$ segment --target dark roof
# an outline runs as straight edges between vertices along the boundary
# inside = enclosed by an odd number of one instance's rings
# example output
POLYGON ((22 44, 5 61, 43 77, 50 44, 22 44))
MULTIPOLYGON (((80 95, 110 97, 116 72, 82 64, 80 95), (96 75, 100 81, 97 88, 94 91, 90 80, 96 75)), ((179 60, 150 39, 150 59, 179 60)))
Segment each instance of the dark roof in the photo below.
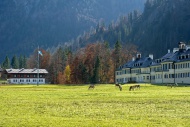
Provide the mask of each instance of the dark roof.
MULTIPOLYGON (((121 70, 123 68, 139 68, 143 67, 156 66, 161 65, 161 63, 168 62, 177 62, 190 61, 190 48, 189 50, 186 46, 187 50, 185 49, 179 49, 174 52, 170 52, 166 54, 160 58, 156 60, 153 60, 149 57, 142 58, 134 60, 135 61, 130 61, 125 64, 118 69, 119 70, 121 70)), ((177 43, 180 44, 186 44, 182 42, 179 42, 181 43, 177 43)))
MULTIPOLYGON (((23 73, 34 74, 38 73, 38 69, 34 68, 36 69, 6 69, 6 73, 10 73, 8 74, 13 73, 18 73, 22 74, 23 73)), ((46 69, 39 69, 39 73, 43 74, 41 73, 46 74, 48 73, 46 69)))
POLYGON ((136 59, 132 67, 133 68, 147 67, 149 67, 153 61, 150 57, 146 57, 144 58, 136 59))
POLYGON ((121 70, 123 68, 136 68, 149 67, 153 61, 150 57, 146 57, 144 58, 139 58, 141 59, 138 58, 133 61, 133 60, 128 62, 119 68, 118 70, 121 70))
MULTIPOLYGON (((168 53, 159 59, 163 60, 159 63, 164 62, 179 62, 186 61, 190 61, 190 54, 190 49, 186 50, 184 49, 182 50, 176 51, 175 53, 171 52, 172 53, 168 53), (189 56, 188 58, 179 59, 179 57, 183 56, 187 56, 188 54, 189 56)), ((154 64, 150 65, 153 66, 154 66, 154 64)), ((154 62, 157 64, 160 64, 158 63, 154 62)))
POLYGON ((179 52, 178 50, 177 52, 173 53, 174 52, 168 53, 161 58, 162 61, 160 62, 173 62, 175 60, 176 56, 179 52))

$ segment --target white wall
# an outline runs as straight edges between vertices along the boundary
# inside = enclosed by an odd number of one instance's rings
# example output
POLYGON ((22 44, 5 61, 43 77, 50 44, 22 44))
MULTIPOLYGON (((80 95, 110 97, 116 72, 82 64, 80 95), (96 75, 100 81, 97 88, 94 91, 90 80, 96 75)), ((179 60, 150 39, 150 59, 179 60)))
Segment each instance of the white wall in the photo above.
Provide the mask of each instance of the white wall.
MULTIPOLYGON (((37 79, 35 78, 9 78, 11 79, 7 79, 8 83, 13 84, 37 84, 37 79)), ((39 78, 39 84, 45 84, 45 78, 39 78)))

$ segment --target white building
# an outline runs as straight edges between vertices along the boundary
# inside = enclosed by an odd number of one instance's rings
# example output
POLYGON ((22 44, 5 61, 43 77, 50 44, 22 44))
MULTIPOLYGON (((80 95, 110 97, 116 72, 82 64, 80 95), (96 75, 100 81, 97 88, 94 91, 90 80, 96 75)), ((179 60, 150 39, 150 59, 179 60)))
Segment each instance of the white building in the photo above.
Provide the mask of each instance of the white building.
POLYGON ((120 67, 116 72, 116 83, 120 83, 135 82, 150 82, 150 66, 153 61, 153 56, 151 53, 148 57, 142 58, 141 59, 141 55, 142 54, 138 53, 136 58, 132 58, 134 59, 131 61, 130 61, 122 66, 120 66, 120 67))
POLYGON ((7 79, 8 83, 13 84, 45 84, 46 81, 45 80, 46 73, 47 75, 48 73, 46 69, 27 69, 21 68, 23 69, 6 69, 5 72, 6 76, 7 74, 7 79), (38 79, 38 75, 39 73, 39 77, 38 79))
POLYGON ((122 66, 116 71, 116 81, 117 83, 136 82, 158 83, 190 83, 190 46, 186 46, 185 43, 181 42, 179 44, 179 48, 174 48, 172 53, 168 49, 168 53, 162 57, 158 59, 154 60, 152 55, 149 55, 149 58, 142 58, 137 56, 136 58, 122 66), (129 70, 125 73, 122 73, 126 71, 123 70, 129 70), (128 79, 130 80, 125 80, 123 79, 128 79))

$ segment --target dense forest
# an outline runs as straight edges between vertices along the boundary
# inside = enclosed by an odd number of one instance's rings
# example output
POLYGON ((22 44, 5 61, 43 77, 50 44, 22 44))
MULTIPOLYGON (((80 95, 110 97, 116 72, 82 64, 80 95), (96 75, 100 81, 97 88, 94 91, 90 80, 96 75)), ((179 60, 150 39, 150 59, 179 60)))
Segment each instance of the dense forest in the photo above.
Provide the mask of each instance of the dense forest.
POLYGON ((145 0, 2 0, 0 3, 0 42, 1 46, 0 55, 0 63, 4 59, 7 54, 10 58, 14 55, 20 55, 25 54, 29 56, 35 48, 39 46, 45 49, 55 47, 77 37, 80 34, 85 32, 83 31, 88 31, 91 27, 95 27, 97 23, 102 19, 106 24, 111 22, 117 20, 118 16, 126 14, 135 9, 142 11, 144 7, 145 0))
POLYGON ((168 48, 169 49, 176 47, 177 43, 181 41, 188 43, 190 42, 190 35, 189 37, 190 29, 190 10, 189 5, 190 7, 190 1, 186 0, 147 0, 145 4, 144 10, 142 14, 135 10, 129 13, 128 15, 120 16, 118 22, 113 22, 106 26, 104 22, 99 22, 95 29, 91 29, 90 31, 83 34, 83 35, 78 36, 77 40, 70 42, 74 45, 71 46, 85 46, 86 44, 98 41, 108 41, 112 47, 118 39, 122 44, 126 44, 131 43, 138 46, 138 50, 142 52, 144 56, 150 54, 148 53, 153 53, 155 57, 159 57, 166 53, 168 48))
MULTIPOLYGON (((93 44, 89 44, 85 47, 73 52, 67 47, 60 47, 52 54, 44 49, 40 49, 43 55, 44 56, 40 56, 40 68, 45 68, 49 72, 48 77, 48 82, 55 84, 61 84, 65 83, 69 84, 74 83, 72 84, 91 83, 114 83, 115 75, 115 70, 122 64, 132 59, 132 57, 137 51, 135 46, 131 44, 130 45, 122 46, 118 40, 115 44, 114 49, 110 48, 108 42, 103 43, 99 42, 93 44)), ((16 69, 21 68, 36 68, 37 64, 38 50, 36 49, 26 61, 25 57, 21 56, 19 58, 15 56, 10 60, 7 56, 5 59, 1 67, 5 69, 11 67, 16 69)))

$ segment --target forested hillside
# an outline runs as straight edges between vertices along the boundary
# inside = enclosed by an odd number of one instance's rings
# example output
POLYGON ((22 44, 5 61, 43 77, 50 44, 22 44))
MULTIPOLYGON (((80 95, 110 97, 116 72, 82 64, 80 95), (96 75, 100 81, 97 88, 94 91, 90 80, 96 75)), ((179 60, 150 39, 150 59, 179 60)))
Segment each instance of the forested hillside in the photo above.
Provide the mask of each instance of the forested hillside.
POLYGON ((167 53, 167 49, 171 49, 177 46, 178 42, 183 41, 187 43, 188 44, 190 40, 190 7, 190 1, 188 0, 155 0, 151 2, 150 0, 145 4, 145 8, 142 16, 137 20, 129 37, 130 38, 131 38, 134 43, 135 44, 139 46, 142 52, 155 54, 157 57, 167 53))
POLYGON ((84 45, 87 43, 96 42, 97 40, 102 41, 108 41, 112 47, 118 39, 122 44, 132 43, 138 46, 138 50, 139 50, 145 55, 152 53, 157 57, 159 57, 167 52, 167 49, 170 49, 176 47, 178 42, 183 41, 189 44, 190 38, 190 1, 186 0, 148 0, 145 4, 144 13, 140 14, 136 11, 134 11, 125 16, 121 16, 119 21, 115 23, 111 23, 107 28, 103 23, 98 24, 95 30, 91 31, 79 37, 74 44, 79 43, 79 45, 84 45))
POLYGON ((109 23, 117 19, 121 15, 126 14, 131 11, 135 9, 142 11, 144 7, 144 0, 1 0, 0 5, 0 63, 4 59, 7 54, 10 58, 11 57, 16 54, 17 55, 24 54, 29 55, 38 45, 45 49, 62 44, 76 37, 80 34, 84 34, 84 31, 88 31, 91 27, 95 27, 100 20, 109 23))

